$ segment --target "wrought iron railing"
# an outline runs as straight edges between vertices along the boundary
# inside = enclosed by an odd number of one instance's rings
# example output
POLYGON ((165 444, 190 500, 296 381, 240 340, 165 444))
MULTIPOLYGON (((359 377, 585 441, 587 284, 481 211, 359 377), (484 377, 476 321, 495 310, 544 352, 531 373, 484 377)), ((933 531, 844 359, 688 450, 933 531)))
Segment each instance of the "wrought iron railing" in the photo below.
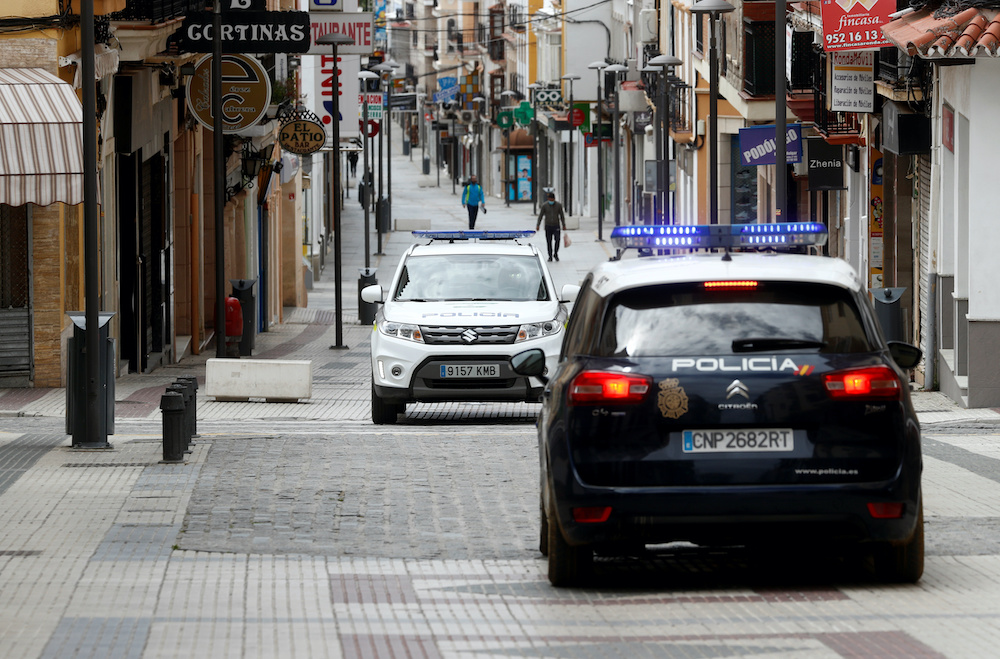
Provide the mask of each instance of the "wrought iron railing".
POLYGON ((184 16, 195 11, 211 10, 211 3, 204 0, 127 0, 126 9, 109 15, 112 21, 147 21, 154 24, 167 21, 184 16))
POLYGON ((691 111, 692 107, 692 87, 683 82, 675 81, 668 92, 670 127, 674 133, 692 133, 691 111))

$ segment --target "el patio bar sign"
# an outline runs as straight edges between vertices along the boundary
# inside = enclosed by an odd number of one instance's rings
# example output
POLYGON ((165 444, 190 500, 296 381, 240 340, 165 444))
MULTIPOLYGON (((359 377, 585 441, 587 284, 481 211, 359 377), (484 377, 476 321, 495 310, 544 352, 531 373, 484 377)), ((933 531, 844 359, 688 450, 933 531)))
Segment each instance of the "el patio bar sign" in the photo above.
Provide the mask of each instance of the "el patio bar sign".
MULTIPOLYGON (((224 53, 306 53, 311 46, 310 19, 308 12, 288 11, 235 11, 226 13, 226 21, 221 28, 222 49, 224 53)), ((213 39, 212 12, 192 12, 185 17, 181 30, 181 47, 188 52, 211 53, 213 39)))

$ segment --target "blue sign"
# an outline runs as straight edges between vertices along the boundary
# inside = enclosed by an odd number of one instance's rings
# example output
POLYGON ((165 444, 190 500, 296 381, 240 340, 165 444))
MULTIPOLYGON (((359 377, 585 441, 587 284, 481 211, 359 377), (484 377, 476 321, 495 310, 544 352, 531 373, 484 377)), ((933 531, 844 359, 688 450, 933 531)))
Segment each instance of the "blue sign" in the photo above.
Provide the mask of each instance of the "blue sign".
POLYGON ((438 80, 439 89, 443 90, 457 85, 457 77, 439 77, 438 80))
POLYGON ((436 92, 433 95, 433 101, 437 103, 452 100, 457 94, 459 90, 459 86, 455 85, 436 92))
MULTIPOLYGON (((739 129, 739 147, 741 164, 745 166, 774 165, 776 148, 775 133, 775 125, 766 125, 739 129)), ((786 163, 798 163, 802 161, 802 149, 801 124, 788 124, 786 135, 786 163)))

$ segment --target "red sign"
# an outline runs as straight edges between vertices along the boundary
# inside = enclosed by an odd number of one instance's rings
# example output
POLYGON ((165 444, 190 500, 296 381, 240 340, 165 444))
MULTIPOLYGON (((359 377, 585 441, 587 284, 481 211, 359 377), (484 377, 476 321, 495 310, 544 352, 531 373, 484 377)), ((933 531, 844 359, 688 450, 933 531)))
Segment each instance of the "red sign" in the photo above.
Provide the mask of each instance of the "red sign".
POLYGON ((571 112, 571 122, 573 127, 577 127, 583 125, 585 121, 585 115, 582 109, 578 108, 573 108, 571 112))
POLYGON ((366 137, 374 137, 378 135, 380 123, 377 121, 369 118, 367 130, 364 130, 363 121, 359 121, 359 129, 364 133, 366 137))
POLYGON ((891 20, 889 15, 896 11, 896 0, 822 0, 822 18, 824 38, 824 50, 828 52, 848 50, 870 50, 894 45, 884 37, 881 27, 891 20))

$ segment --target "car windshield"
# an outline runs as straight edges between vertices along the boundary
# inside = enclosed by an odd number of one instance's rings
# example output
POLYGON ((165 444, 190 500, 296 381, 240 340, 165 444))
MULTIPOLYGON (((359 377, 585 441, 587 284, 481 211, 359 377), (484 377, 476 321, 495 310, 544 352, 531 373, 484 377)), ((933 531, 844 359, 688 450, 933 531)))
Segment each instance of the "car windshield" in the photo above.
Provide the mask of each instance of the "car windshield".
POLYGON ((525 255, 467 254, 412 256, 406 260, 391 299, 397 301, 454 301, 473 300, 496 301, 543 301, 551 299, 544 277, 541 264, 537 257, 525 255))
POLYGON ((700 284, 691 284, 649 287, 629 290, 616 295, 611 302, 602 327, 598 352, 602 356, 614 357, 720 355, 753 352, 790 350, 829 353, 869 352, 873 349, 855 305, 848 292, 833 286, 787 282, 761 282, 755 290, 707 290, 700 284))

